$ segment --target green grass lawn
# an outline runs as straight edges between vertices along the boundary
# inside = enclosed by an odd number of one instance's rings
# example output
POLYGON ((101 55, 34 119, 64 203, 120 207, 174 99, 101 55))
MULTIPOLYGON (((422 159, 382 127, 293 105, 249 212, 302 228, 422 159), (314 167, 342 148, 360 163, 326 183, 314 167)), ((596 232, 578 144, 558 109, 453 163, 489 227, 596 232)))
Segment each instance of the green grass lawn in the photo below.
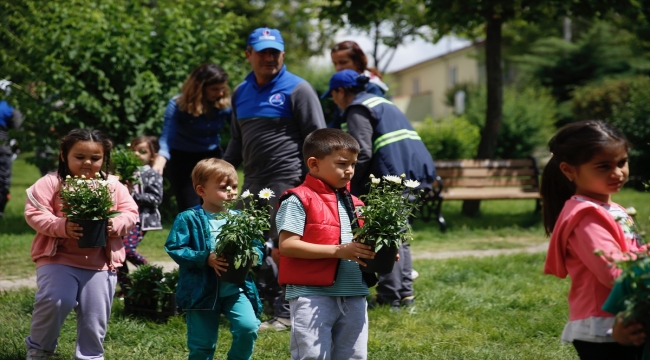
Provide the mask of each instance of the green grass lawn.
MULTIPOLYGON (((415 260, 414 265, 421 277, 415 282, 417 305, 415 312, 392 313, 385 308, 369 310, 370 324, 369 356, 373 359, 576 359, 574 348, 560 344, 559 338, 568 314, 566 299, 569 282, 542 275, 544 254, 526 255, 522 254, 487 258, 467 258, 444 260, 415 260)), ((483 201, 481 216, 469 218, 460 215, 461 202, 445 202, 443 212, 450 228, 445 234, 439 231, 437 223, 416 221, 414 225, 413 253, 524 247, 547 241, 543 234, 540 215, 533 212, 535 202, 528 200, 512 201, 483 201)), ((187 357, 185 342, 186 331, 182 316, 175 317, 163 325, 124 316, 122 302, 116 301, 105 344, 107 359, 182 359, 187 357)), ((35 232, 25 223, 23 212, 25 197, 24 190, 38 178, 38 171, 20 159, 15 164, 11 199, 4 218, 0 219, 0 278, 23 277, 34 274, 34 266, 29 257, 29 249, 35 232)), ((0 360, 24 358, 24 337, 28 335, 35 290, 0 292, 0 360)), ((288 359, 289 333, 260 333, 254 359, 288 359)), ((643 231, 650 229, 650 194, 626 189, 613 198, 623 206, 635 206, 638 212, 637 221, 643 231)), ((152 261, 170 261, 162 247, 171 224, 164 224, 167 230, 148 233, 139 250, 152 261)), ((67 319, 61 333, 59 351, 66 358, 71 358, 76 334, 74 312, 67 319)), ((224 359, 231 340, 226 320, 223 320, 217 358, 224 359)))
MULTIPOLYGON (((577 358, 572 347, 560 343, 559 338, 568 314, 566 299, 569 283, 542 274, 544 254, 516 255, 477 259, 472 258, 414 262, 421 275, 415 283, 417 305, 414 312, 393 313, 386 308, 369 309, 369 359, 570 359, 577 358)), ((182 316, 173 317, 166 325, 125 317, 122 302, 116 300, 105 343, 107 359, 187 359, 185 342, 186 330, 182 316)), ((34 290, 0 293, 0 311, 3 315, 0 330, 0 360, 13 360, 24 359, 24 338, 28 335, 34 290)), ((253 359, 288 359, 289 333, 264 332, 259 334, 253 359)), ((69 359, 73 353, 76 333, 75 317, 72 313, 66 321, 61 334, 58 352, 69 359)), ((227 320, 222 321, 216 359, 225 359, 232 339, 228 330, 227 320)))

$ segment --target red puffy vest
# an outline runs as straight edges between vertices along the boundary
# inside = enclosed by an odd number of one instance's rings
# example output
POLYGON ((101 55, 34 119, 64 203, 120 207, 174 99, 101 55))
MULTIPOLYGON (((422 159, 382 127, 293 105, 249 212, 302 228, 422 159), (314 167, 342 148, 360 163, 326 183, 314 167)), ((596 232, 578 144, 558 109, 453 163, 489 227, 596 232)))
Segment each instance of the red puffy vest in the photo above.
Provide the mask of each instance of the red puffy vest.
MULTIPOLYGON (((336 245, 341 243, 340 235, 341 231, 339 217, 337 197, 335 192, 331 187, 320 180, 308 174, 304 182, 297 187, 289 190, 283 194, 280 201, 292 194, 296 195, 300 200, 304 208, 306 216, 305 226, 301 240, 311 243, 320 244, 336 245)), ((293 285, 330 286, 334 284, 340 259, 336 258, 310 259, 293 258, 280 255, 279 280, 280 285, 292 284, 293 285)), ((352 195, 354 207, 363 206, 363 202, 352 195)))

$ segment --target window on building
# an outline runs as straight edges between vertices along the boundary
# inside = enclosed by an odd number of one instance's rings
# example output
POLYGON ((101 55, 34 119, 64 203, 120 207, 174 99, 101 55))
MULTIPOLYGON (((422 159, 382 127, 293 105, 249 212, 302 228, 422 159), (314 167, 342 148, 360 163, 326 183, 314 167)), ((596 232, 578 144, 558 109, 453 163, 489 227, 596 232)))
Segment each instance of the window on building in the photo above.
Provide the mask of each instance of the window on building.
POLYGON ((420 92, 420 85, 419 78, 413 78, 413 82, 412 95, 418 95, 420 92))
POLYGON ((456 66, 453 66, 449 68, 448 77, 448 87, 450 88, 454 87, 457 83, 458 79, 458 71, 456 66))

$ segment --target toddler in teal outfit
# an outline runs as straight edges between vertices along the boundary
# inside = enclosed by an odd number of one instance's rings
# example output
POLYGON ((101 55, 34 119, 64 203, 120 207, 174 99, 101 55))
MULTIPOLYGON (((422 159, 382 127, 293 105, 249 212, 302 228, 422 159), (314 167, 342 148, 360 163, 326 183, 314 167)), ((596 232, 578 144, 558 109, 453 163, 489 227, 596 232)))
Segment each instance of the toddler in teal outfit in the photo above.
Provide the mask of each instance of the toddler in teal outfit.
MULTIPOLYGON (((215 220, 215 214, 226 211, 225 204, 238 186, 238 176, 234 167, 223 160, 211 158, 200 161, 192 171, 192 180, 195 191, 203 200, 203 204, 186 210, 177 216, 165 245, 165 249, 175 262, 179 264, 180 277, 177 288, 177 303, 186 313, 189 355, 189 360, 202 360, 213 359, 218 337, 219 319, 222 313, 229 321, 233 340, 227 359, 250 359, 253 351, 260 323, 258 316, 262 308, 260 298, 250 273, 244 284, 239 285, 220 281, 220 275, 228 266, 224 257, 218 257, 213 253, 216 243, 216 237, 226 220, 215 220)), ((263 245, 260 241, 257 250, 262 260, 263 245)))

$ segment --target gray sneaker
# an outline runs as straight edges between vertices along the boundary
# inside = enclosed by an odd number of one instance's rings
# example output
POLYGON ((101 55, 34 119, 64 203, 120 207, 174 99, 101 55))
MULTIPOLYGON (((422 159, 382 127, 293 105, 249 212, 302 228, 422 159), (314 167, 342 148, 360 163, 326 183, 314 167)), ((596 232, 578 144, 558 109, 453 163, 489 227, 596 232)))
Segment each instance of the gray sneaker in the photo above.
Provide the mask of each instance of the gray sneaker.
POLYGON ((400 306, 405 307, 411 307, 415 306, 415 296, 408 296, 401 299, 400 306))
POLYGON ((59 357, 56 353, 48 351, 35 349, 30 349, 27 353, 26 360, 42 360, 55 359, 59 357))
POLYGON ((275 317, 261 324, 258 331, 265 331, 271 329, 278 331, 282 331, 290 329, 291 325, 290 319, 284 318, 275 317))

